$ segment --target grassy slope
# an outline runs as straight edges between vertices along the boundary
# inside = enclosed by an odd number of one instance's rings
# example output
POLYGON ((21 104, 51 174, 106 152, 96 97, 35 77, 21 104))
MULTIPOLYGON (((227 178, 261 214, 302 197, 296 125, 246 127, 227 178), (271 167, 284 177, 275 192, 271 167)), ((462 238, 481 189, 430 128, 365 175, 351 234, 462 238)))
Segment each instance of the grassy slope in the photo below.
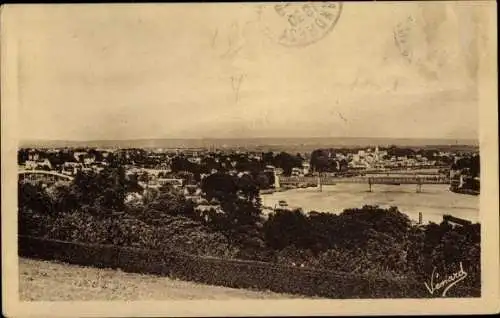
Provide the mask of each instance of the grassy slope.
POLYGON ((285 299, 298 298, 301 296, 285 295, 268 292, 261 292, 206 285, 175 280, 165 277, 129 273, 108 269, 99 269, 52 262, 42 261, 20 258, 19 265, 20 278, 19 287, 20 299, 23 301, 98 300, 195 300, 210 299, 217 300, 240 299, 285 299))

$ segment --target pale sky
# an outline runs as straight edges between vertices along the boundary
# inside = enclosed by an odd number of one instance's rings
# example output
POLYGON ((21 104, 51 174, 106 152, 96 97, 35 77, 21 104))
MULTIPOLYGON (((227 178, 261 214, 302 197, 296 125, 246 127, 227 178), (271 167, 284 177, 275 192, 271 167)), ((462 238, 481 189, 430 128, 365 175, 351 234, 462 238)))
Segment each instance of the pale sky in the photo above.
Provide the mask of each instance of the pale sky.
POLYGON ((229 137, 335 137, 478 138, 477 70, 480 52, 478 41, 478 15, 474 7, 464 3, 345 3, 337 24, 325 37, 308 46, 291 48, 279 44, 263 32, 263 25, 274 18, 269 9, 260 21, 256 4, 88 5, 26 6, 19 12, 18 42, 20 133, 21 139, 52 139, 79 140, 102 139, 229 137), (398 24, 407 26, 407 49, 412 57, 411 62, 403 55, 394 40, 394 30, 398 24), (231 48, 240 48, 233 54, 225 54, 231 48))

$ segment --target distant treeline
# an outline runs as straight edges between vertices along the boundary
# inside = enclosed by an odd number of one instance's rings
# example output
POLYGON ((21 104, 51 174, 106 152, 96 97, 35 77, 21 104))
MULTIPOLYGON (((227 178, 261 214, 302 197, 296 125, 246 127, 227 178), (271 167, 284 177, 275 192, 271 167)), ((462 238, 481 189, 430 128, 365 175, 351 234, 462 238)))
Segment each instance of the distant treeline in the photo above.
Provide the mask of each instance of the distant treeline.
POLYGON ((267 137, 265 138, 217 138, 189 139, 185 138, 155 139, 115 140, 96 140, 82 141, 60 140, 28 140, 22 141, 22 147, 27 148, 59 148, 63 147, 82 148, 92 147, 97 148, 171 148, 169 149, 178 148, 182 149, 193 148, 242 149, 261 151, 282 151, 294 153, 297 152, 309 152, 319 148, 341 147, 362 148, 394 145, 400 147, 422 148, 431 147, 444 151, 448 149, 453 150, 459 148, 464 149, 464 151, 471 151, 478 148, 478 141, 469 139, 458 140, 456 139, 421 139, 399 138, 369 138, 347 137, 321 137, 275 138, 267 137))

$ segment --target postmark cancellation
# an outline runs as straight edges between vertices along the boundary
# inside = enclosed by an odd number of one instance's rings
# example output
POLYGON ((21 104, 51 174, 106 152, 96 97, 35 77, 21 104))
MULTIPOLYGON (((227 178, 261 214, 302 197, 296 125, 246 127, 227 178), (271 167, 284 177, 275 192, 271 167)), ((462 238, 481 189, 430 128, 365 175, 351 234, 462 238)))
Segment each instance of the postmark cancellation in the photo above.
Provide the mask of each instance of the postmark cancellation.
POLYGON ((342 2, 323 2, 319 3, 284 3, 262 6, 260 12, 260 19, 264 33, 279 44, 289 47, 301 47, 308 46, 324 38, 330 33, 337 23, 340 17, 343 7, 342 2))

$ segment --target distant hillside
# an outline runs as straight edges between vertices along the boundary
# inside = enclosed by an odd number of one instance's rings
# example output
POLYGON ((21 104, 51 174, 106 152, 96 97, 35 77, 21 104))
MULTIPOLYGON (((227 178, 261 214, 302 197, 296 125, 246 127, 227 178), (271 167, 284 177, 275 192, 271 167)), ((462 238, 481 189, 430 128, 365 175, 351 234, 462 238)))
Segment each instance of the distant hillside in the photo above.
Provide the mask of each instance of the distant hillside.
POLYGON ((323 138, 255 138, 233 139, 148 139, 122 140, 100 140, 80 141, 58 140, 31 140, 21 142, 20 147, 32 148, 39 147, 43 148, 54 147, 87 147, 110 148, 182 148, 236 148, 252 150, 268 150, 279 151, 284 150, 301 152, 304 151, 310 151, 319 148, 361 147, 380 146, 387 146, 391 145, 411 147, 429 147, 437 148, 470 149, 477 148, 479 144, 477 140, 429 139, 408 139, 400 138, 396 139, 388 138, 348 138, 342 137, 334 138, 327 137, 323 138))

